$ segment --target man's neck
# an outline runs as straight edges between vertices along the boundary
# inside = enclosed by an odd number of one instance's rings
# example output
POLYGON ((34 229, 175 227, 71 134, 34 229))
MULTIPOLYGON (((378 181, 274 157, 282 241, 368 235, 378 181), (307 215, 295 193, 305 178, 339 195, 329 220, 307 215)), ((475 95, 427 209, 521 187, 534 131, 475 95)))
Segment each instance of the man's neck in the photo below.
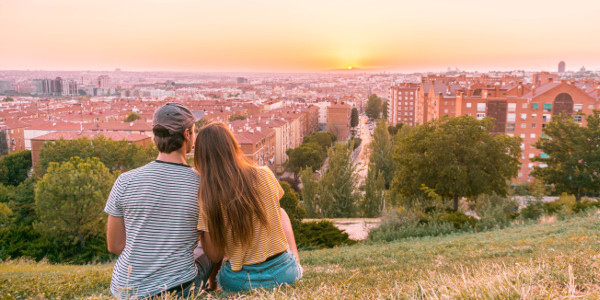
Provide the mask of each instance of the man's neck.
POLYGON ((182 151, 181 150, 179 151, 174 151, 170 153, 166 153, 160 152, 157 158, 157 160, 173 163, 182 164, 187 164, 186 158, 186 154, 182 151))

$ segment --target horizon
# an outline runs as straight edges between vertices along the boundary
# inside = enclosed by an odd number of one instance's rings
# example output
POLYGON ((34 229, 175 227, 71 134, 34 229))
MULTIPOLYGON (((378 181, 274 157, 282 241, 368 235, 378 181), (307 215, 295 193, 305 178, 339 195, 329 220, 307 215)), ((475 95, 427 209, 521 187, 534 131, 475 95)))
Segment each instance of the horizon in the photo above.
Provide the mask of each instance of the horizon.
POLYGON ((351 67, 362 70, 406 73, 443 72, 449 68, 475 72, 546 70, 556 70, 559 61, 565 61, 569 71, 576 71, 583 65, 589 70, 600 70, 600 42, 593 38, 600 22, 593 13, 600 10, 600 3, 576 0, 567 6, 556 3, 539 4, 513 0, 506 1, 501 5, 489 4, 471 0, 460 0, 456 2, 433 1, 428 3, 397 3, 393 1, 366 2, 362 0, 321 2, 309 0, 301 4, 264 0, 246 2, 230 0, 217 3, 200 3, 189 0, 164 1, 158 0, 119 2, 115 0, 93 3, 70 0, 43 1, 37 0, 0 2, 0 26, 12 29, 5 32, 0 47, 0 68, 4 70, 93 70, 104 71, 118 68, 133 72, 227 73, 232 72, 265 73, 308 73, 338 71, 351 67))

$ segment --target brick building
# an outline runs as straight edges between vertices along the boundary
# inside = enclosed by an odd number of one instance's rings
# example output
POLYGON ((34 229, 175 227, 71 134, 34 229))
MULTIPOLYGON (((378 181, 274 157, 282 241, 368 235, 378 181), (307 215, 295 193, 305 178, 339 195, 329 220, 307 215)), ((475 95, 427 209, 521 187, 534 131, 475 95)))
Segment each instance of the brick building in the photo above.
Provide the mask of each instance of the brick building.
POLYGON ((352 107, 347 104, 332 104, 327 107, 327 122, 326 129, 335 135, 339 141, 345 141, 349 138, 351 115, 352 107))

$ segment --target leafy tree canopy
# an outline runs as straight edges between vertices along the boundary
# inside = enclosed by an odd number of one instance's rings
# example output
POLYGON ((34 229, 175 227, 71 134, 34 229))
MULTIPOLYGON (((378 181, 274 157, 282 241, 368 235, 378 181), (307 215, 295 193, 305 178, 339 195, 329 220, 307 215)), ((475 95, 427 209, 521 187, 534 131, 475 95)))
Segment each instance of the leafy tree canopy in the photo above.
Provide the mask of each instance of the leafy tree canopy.
POLYGON ((316 132, 304 138, 303 143, 314 143, 320 145, 322 149, 322 152, 327 153, 327 149, 333 145, 333 144, 337 139, 337 137, 333 134, 329 132, 316 132))
POLYGON ((323 164, 324 154, 321 146, 313 142, 303 143, 299 147, 292 149, 288 149, 286 152, 289 158, 285 165, 288 171, 296 174, 300 172, 300 169, 310 167, 315 170, 320 169, 323 164))
POLYGON ((158 154, 156 147, 152 144, 148 146, 139 146, 124 140, 118 141, 107 139, 104 136, 100 135, 91 140, 85 137, 74 140, 66 140, 62 139, 52 142, 44 144, 40 152, 39 162, 36 165, 36 173, 39 177, 43 175, 51 162, 64 162, 69 161, 71 157, 79 157, 84 158, 98 157, 103 164, 111 170, 127 171, 141 166, 155 159, 158 154))
POLYGON ((124 122, 133 122, 133 121, 141 119, 141 115, 135 112, 130 112, 126 118, 125 118, 124 122))
POLYGON ((355 106, 354 108, 353 106, 351 114, 351 127, 355 127, 357 126, 359 122, 359 118, 358 111, 355 106))
POLYGON ((546 183, 554 185, 554 189, 560 193, 565 192, 575 196, 576 200, 580 201, 585 192, 600 192, 600 111, 595 110, 592 114, 586 117, 587 126, 583 127, 563 115, 553 117, 551 122, 543 130, 544 134, 535 145, 545 154, 534 158, 534 161, 544 163, 546 167, 535 166, 532 175, 546 183))
POLYGON ((392 181, 396 167, 396 163, 393 159, 393 147, 390 135, 387 129, 385 120, 378 120, 373 135, 373 139, 370 145, 370 149, 371 153, 370 158, 370 162, 374 164, 375 170, 380 170, 382 173, 386 187, 389 187, 392 181))
POLYGON ((245 120, 246 118, 246 116, 241 114, 235 114, 230 116, 229 121, 232 122, 238 120, 245 120))
POLYGON ((86 246, 85 241, 91 237, 104 235, 106 216, 103 212, 103 208, 117 174, 113 174, 96 158, 84 160, 78 157, 73 157, 68 161, 61 164, 51 162, 47 172, 37 184, 35 192, 36 213, 39 217, 34 226, 37 230, 46 236, 68 245, 78 244, 83 250, 86 246))
POLYGON ((394 158, 398 163, 398 168, 392 187, 405 196, 417 196, 421 194, 421 185, 432 189, 445 200, 453 199, 453 209, 458 209, 458 199, 465 197, 474 197, 481 194, 490 194, 495 193, 503 196, 507 194, 508 188, 507 182, 517 174, 519 168, 520 146, 520 138, 503 135, 493 135, 489 133, 493 125, 490 119, 478 120, 468 116, 453 118, 445 117, 413 128, 407 135, 400 137, 394 151, 394 158))
POLYGON ((375 94, 371 94, 368 99, 367 103, 367 107, 365 111, 367 116, 371 119, 379 119, 382 109, 382 103, 381 98, 380 98, 375 94))
POLYGON ((6 185, 10 185, 17 186, 22 182, 28 177, 28 173, 32 166, 31 150, 24 150, 17 152, 11 153, 7 155, 0 158, 0 183, 6 185))

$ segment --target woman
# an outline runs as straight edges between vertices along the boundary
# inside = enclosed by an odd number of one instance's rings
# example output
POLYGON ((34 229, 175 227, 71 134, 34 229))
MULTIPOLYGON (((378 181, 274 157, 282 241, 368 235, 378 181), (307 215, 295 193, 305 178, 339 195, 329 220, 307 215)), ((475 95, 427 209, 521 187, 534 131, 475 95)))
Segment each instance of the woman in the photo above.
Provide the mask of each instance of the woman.
POLYGON ((217 264, 226 258, 216 278, 223 291, 234 291, 247 290, 261 287, 270 288, 283 284, 292 284, 303 275, 289 217, 278 203, 284 192, 272 172, 266 167, 260 167, 245 157, 233 135, 224 123, 210 123, 199 130, 195 145, 194 161, 196 169, 200 175, 200 183, 198 197, 200 211, 198 225, 202 247, 210 260, 217 264))

